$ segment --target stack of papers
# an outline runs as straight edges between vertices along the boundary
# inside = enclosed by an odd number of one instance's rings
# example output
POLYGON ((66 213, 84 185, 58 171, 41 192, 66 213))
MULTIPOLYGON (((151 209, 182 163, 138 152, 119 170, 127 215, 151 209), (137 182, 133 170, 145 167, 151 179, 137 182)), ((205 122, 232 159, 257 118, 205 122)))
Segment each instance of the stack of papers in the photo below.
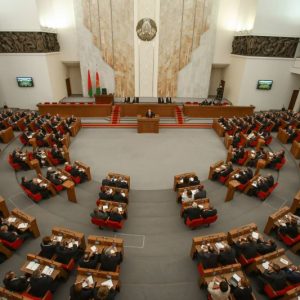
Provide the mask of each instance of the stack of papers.
POLYGON ((10 223, 12 223, 16 221, 16 218, 14 217, 10 217, 6 220, 10 223))
POLYGON ((32 271, 33 271, 37 270, 40 265, 40 264, 33 261, 31 261, 26 267, 26 269, 28 269, 32 271))
POLYGON ((82 286, 83 288, 88 286, 93 285, 94 281, 92 276, 88 276, 82 284, 82 286))
POLYGON ((28 223, 21 223, 18 225, 18 229, 26 229, 28 227, 28 223))
POLYGON ((101 283, 102 286, 107 286, 110 290, 113 286, 113 283, 111 279, 108 280, 101 283))
POLYGON ((54 236, 53 239, 55 241, 61 242, 63 238, 62 236, 54 236))
POLYGON ((66 180, 67 178, 67 176, 63 175, 61 177, 62 180, 66 180))
POLYGON ((198 205, 199 208, 202 209, 204 208, 203 205, 198 205))
POLYGON ((259 234, 256 232, 252 232, 252 237, 257 240, 259 238, 259 234))
POLYGON ((44 274, 50 276, 51 276, 54 270, 54 268, 47 266, 45 266, 42 272, 42 274, 44 274))
POLYGON ((103 210, 107 210, 108 209, 108 205, 103 205, 103 210))
POLYGON ((222 242, 219 242, 215 243, 216 248, 219 250, 224 248, 224 244, 223 246, 222 242))
POLYGON ((234 273, 232 277, 238 282, 240 282, 241 279, 240 276, 235 273, 235 275, 234 273))
POLYGON ((119 214, 120 212, 121 214, 123 210, 122 207, 118 207, 119 214))
POLYGON ((267 262, 262 263, 263 268, 267 270, 269 269, 269 261, 265 261, 267 262))
POLYGON ((96 252, 97 251, 97 247, 93 245, 91 248, 90 246, 90 248, 92 252, 96 252))
POLYGON ((36 179, 37 183, 41 183, 43 181, 41 179, 37 178, 37 181, 36 179))

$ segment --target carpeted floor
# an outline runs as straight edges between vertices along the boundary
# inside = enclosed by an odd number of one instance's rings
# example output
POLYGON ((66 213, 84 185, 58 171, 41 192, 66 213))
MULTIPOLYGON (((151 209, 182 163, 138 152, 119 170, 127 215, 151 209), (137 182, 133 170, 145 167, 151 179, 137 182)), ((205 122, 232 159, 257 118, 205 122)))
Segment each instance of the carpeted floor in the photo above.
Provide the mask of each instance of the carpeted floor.
MULTIPOLYGON (((116 299, 129 300, 158 300, 205 299, 205 291, 199 289, 196 262, 191 260, 189 255, 192 239, 195 236, 227 231, 234 227, 255 222, 261 233, 269 215, 281 206, 290 204, 295 194, 300 188, 300 173, 295 161, 288 151, 286 153, 288 161, 280 173, 271 172, 279 181, 279 186, 265 202, 238 193, 230 203, 224 203, 226 188, 218 183, 206 180, 210 163, 226 158, 226 151, 221 139, 211 130, 162 129, 160 134, 139 135, 132 129, 82 129, 77 137, 71 141, 70 154, 72 160, 80 160, 91 166, 93 181, 85 183, 76 187, 78 203, 74 204, 67 201, 66 192, 36 205, 24 195, 17 183, 24 174, 29 177, 34 175, 32 171, 15 173, 7 163, 7 155, 21 143, 17 139, 6 147, 0 157, 0 171, 1 177, 0 194, 4 196, 10 209, 16 206, 36 217, 42 236, 49 234, 53 226, 62 226, 83 232, 87 236, 93 234, 113 236, 114 232, 106 230, 102 231, 90 223, 89 214, 95 205, 99 188, 99 182, 109 170, 131 175, 132 188, 130 192, 128 216, 124 229, 116 235, 125 239, 125 256, 121 268, 121 291, 116 299), (218 209, 219 220, 208 228, 202 228, 192 231, 185 227, 179 214, 180 206, 176 202, 176 194, 172 191, 173 175, 187 171, 196 171, 204 184, 211 202, 218 209)), ((24 262, 27 253, 38 253, 41 238, 30 240, 8 260, 0 266, 0 279, 8 269, 18 271, 24 262)), ((59 287, 53 298, 60 300, 68 299, 69 289, 75 279, 75 271, 68 280, 59 287)), ((287 254, 296 265, 300 263, 300 259, 288 250, 287 254)), ((283 147, 275 138, 270 147, 276 151, 283 147)), ((266 298, 256 293, 258 299, 266 298)), ((278 241, 278 247, 284 247, 282 243, 278 241)), ((255 280, 252 280, 254 290, 256 287, 255 280)), ((263 169, 262 173, 269 172, 263 169)))

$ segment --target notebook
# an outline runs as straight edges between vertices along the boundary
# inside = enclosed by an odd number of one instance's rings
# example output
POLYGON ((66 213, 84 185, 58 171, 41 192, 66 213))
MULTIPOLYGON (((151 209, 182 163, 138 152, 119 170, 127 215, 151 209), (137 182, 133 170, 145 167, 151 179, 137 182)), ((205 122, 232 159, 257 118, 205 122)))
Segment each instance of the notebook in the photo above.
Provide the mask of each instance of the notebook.
POLYGON ((108 280, 101 283, 102 286, 107 286, 110 290, 113 286, 113 283, 111 279, 108 280))
POLYGON ((42 272, 42 274, 44 274, 50 276, 51 276, 54 270, 54 268, 47 266, 45 266, 42 272))
POLYGON ((34 262, 36 261, 32 261, 25 267, 28 269, 32 271, 33 271, 37 270, 40 265, 41 264, 34 262))

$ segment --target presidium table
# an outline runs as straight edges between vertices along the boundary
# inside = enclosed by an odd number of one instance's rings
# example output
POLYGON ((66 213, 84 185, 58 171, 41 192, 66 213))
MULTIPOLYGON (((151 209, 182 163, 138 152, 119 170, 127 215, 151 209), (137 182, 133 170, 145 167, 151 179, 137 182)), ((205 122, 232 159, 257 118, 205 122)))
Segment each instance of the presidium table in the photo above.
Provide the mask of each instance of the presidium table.
POLYGON ((137 121, 138 125, 137 130, 138 133, 159 133, 159 115, 156 114, 154 117, 150 118, 139 115, 137 115, 137 121))

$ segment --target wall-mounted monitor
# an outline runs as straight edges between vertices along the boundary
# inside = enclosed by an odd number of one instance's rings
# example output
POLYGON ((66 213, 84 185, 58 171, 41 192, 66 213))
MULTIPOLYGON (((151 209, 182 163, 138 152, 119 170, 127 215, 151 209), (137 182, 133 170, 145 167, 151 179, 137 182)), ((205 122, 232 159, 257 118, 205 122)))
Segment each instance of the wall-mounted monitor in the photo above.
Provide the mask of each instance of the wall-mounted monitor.
POLYGON ((272 88, 273 80, 258 80, 257 85, 257 89, 264 90, 270 90, 272 88))
POLYGON ((16 77, 17 81, 19 87, 32 87, 34 86, 33 82, 33 78, 31 77, 16 77))

